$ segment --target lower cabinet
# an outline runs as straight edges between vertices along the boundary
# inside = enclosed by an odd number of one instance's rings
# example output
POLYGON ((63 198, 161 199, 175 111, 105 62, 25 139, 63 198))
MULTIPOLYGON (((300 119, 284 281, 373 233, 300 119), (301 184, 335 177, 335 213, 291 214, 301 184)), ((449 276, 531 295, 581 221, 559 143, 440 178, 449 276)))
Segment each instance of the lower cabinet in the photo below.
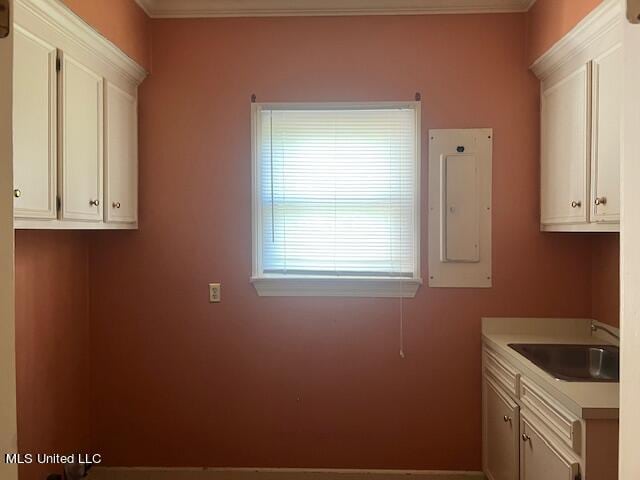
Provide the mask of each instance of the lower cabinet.
POLYGON ((483 430, 484 442, 483 460, 485 473, 490 480, 517 480, 519 472, 519 433, 520 421, 519 406, 494 382, 486 376, 483 382, 483 430))
POLYGON ((541 383, 536 381, 497 349, 485 344, 483 348, 482 411, 482 458, 483 470, 488 480, 616 480, 618 476, 617 462, 618 456, 618 418, 581 418, 541 383))
POLYGON ((553 434, 543 434, 541 428, 536 428, 532 419, 528 418, 527 413, 522 413, 520 425, 521 434, 520 461, 520 480, 576 480, 580 474, 579 462, 558 443, 554 441, 553 434))

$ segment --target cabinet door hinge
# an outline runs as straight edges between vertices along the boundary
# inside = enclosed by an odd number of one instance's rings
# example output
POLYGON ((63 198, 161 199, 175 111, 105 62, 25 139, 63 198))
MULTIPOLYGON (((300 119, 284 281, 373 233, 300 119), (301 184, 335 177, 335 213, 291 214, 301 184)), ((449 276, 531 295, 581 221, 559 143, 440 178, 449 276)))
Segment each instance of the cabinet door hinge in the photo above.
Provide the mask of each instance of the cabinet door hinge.
POLYGON ((56 210, 59 212, 61 209, 61 198, 58 196, 56 196, 56 210))
POLYGON ((56 60, 56 71, 59 72, 61 71, 61 61, 59 57, 57 57, 56 60))
POLYGON ((576 480, 582 480, 582 478, 581 473, 577 473, 579 474, 576 474, 575 479, 576 480))

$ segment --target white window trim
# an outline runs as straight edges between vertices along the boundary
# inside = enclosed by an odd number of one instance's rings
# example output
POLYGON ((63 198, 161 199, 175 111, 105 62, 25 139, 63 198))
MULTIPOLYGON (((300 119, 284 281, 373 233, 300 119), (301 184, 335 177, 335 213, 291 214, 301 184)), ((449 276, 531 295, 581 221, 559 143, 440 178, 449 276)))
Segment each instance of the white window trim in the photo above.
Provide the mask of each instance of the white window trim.
POLYGON ((340 297, 380 297, 413 298, 422 283, 420 271, 420 229, 421 129, 421 102, 367 102, 317 103, 252 103, 251 119, 252 155, 252 272, 251 281, 259 296, 317 296, 340 297), (257 136, 260 131, 260 111, 265 110, 274 110, 315 109, 352 109, 409 108, 415 110, 416 120, 416 162, 414 179, 415 187, 414 223, 415 227, 414 236, 415 253, 414 264, 414 276, 410 278, 368 277, 339 277, 276 275, 263 273, 262 264, 262 229, 261 221, 262 215, 260 197, 261 186, 260 181, 260 143, 257 136))

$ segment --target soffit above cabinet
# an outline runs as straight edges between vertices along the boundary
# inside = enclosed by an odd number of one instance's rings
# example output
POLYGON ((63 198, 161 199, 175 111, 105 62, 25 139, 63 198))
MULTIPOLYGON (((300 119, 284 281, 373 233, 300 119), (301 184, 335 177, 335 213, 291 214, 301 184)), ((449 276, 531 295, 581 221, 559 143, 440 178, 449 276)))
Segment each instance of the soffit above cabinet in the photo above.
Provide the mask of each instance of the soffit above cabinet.
POLYGON ((526 12, 537 0, 135 0, 149 16, 155 18, 237 17, 302 16, 380 15, 458 14, 471 13, 491 13, 526 12))

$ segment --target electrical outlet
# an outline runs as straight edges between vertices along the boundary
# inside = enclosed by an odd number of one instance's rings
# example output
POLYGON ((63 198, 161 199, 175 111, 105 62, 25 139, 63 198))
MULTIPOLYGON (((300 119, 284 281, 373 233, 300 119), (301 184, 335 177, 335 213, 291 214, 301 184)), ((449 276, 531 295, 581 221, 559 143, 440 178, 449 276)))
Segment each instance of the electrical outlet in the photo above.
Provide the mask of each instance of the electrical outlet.
POLYGON ((210 283, 209 286, 209 299, 210 303, 220 303, 221 301, 221 284, 219 283, 210 283))

